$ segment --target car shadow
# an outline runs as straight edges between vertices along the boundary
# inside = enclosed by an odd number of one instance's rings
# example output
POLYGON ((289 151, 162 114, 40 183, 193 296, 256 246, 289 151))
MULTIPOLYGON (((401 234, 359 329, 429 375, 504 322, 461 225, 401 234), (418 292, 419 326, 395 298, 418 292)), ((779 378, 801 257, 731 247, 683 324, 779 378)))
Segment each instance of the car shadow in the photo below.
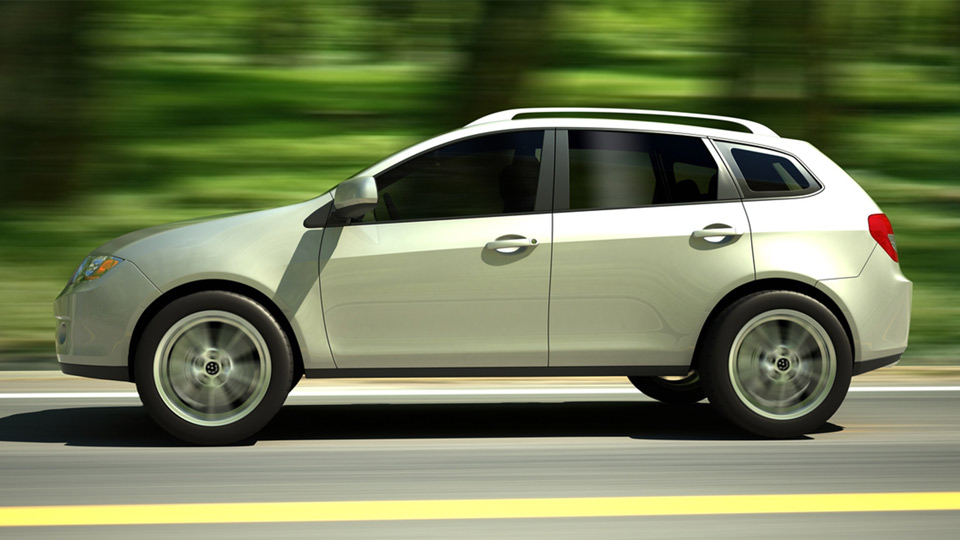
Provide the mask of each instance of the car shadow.
MULTIPOLYGON (((289 405, 285 406, 267 427, 251 439, 237 444, 249 445, 268 440, 332 440, 589 437, 615 437, 645 440, 688 440, 692 441, 763 440, 730 424, 705 403, 686 406, 674 406, 651 402, 604 402, 436 404, 289 405)), ((167 447, 188 445, 167 434, 153 422, 142 406, 64 408, 16 414, 0 419, 0 441, 49 443, 98 447, 167 447)), ((841 431, 842 427, 827 423, 814 434, 841 431)))

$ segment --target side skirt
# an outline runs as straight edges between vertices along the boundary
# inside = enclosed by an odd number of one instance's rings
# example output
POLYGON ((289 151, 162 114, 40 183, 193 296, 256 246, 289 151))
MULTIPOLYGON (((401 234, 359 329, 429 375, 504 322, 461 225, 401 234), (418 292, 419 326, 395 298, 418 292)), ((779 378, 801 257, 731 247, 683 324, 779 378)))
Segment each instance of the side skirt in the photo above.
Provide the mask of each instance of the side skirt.
POLYGON ((65 374, 98 379, 122 381, 131 382, 130 371, 127 366, 102 366, 59 363, 60 369, 65 374))
POLYGON ((599 366, 597 367, 473 367, 451 368, 360 368, 338 369, 307 369, 305 375, 309 378, 421 378, 442 377, 446 378, 463 377, 539 377, 562 376, 682 376, 689 372, 689 366, 599 366))

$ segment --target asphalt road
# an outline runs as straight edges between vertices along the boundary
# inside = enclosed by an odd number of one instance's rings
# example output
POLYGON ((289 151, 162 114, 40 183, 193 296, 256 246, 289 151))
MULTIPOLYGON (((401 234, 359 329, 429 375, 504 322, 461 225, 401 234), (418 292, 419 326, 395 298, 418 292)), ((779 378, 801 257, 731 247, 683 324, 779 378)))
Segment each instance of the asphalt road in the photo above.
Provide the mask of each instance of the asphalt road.
MULTIPOLYGON (((856 386, 829 425, 806 438, 784 441, 759 440, 728 425, 704 403, 681 409, 646 400, 621 378, 500 381, 343 381, 302 383, 273 423, 254 441, 222 449, 184 446, 155 427, 127 385, 42 374, 0 373, 0 526, 5 508, 87 505, 84 515, 133 516, 134 525, 39 526, 0 528, 2 538, 304 538, 658 538, 958 538, 959 510, 907 511, 908 493, 960 492, 960 380, 931 377, 916 379, 891 376, 855 379, 856 386), (371 501, 358 521, 312 522, 309 512, 328 507, 320 504, 306 512, 294 505, 262 506, 309 516, 303 522, 231 523, 245 507, 209 503, 322 503, 331 501, 371 501), (648 497, 668 510, 645 516, 596 516, 624 497, 648 497), (827 494, 884 493, 895 511, 863 512, 848 503, 857 497, 830 499, 827 494), (470 519, 444 519, 437 500, 452 501, 475 512, 470 519), (558 517, 534 517, 528 499, 546 499, 546 507, 567 504, 558 517), (412 503, 414 520, 387 519, 398 500, 412 503), (780 513, 758 513, 743 495, 760 495, 780 513), (156 524, 189 514, 205 524, 156 524), (663 499, 667 497, 716 495, 712 499, 663 499), (678 509, 695 515, 667 515, 678 509)), ((46 508, 43 515, 57 516, 57 508, 46 508)), ((249 519, 260 521, 258 506, 249 519)))

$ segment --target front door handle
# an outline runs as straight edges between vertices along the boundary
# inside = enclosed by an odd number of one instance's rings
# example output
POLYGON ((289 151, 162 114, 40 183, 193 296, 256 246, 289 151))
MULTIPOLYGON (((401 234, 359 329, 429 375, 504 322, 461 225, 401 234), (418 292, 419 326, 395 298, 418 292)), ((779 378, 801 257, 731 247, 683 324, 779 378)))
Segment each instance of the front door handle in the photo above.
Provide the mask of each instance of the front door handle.
POLYGON ((516 238, 500 239, 485 243, 485 249, 492 250, 505 254, 510 254, 518 251, 522 248, 538 246, 538 241, 535 239, 529 239, 520 237, 522 238, 516 238))
POLYGON ((717 228, 696 230, 692 232, 695 238, 724 237, 732 237, 741 236, 743 233, 731 227, 727 227, 725 228, 717 228))

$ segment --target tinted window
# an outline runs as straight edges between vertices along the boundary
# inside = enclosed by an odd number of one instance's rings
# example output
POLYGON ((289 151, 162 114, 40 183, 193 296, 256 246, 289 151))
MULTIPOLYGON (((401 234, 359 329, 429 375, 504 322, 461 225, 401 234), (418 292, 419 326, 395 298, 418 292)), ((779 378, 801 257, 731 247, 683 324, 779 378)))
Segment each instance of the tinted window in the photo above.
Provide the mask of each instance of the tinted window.
POLYGON ((573 130, 568 133, 569 143, 570 209, 594 209, 636 207, 657 204, 717 200, 717 165, 701 139, 692 137, 624 132, 573 130))
POLYGON ((656 145, 658 159, 671 196, 671 202, 678 203, 704 201, 713 201, 718 199, 718 165, 701 138, 669 135, 653 135, 656 145))
POLYGON ((778 151, 730 142, 714 141, 724 159, 735 173, 744 197, 753 198, 799 196, 816 192, 821 186, 803 165, 793 157, 778 151))
POLYGON ((785 156, 737 148, 732 148, 731 154, 745 181, 752 191, 766 192, 787 191, 801 191, 810 187, 810 183, 791 160, 785 156))
POLYGON ((543 130, 503 133, 479 137, 453 143, 412 159, 399 165, 377 177, 379 200, 377 209, 363 217, 363 222, 449 218, 532 212, 535 207, 544 134, 543 130))

